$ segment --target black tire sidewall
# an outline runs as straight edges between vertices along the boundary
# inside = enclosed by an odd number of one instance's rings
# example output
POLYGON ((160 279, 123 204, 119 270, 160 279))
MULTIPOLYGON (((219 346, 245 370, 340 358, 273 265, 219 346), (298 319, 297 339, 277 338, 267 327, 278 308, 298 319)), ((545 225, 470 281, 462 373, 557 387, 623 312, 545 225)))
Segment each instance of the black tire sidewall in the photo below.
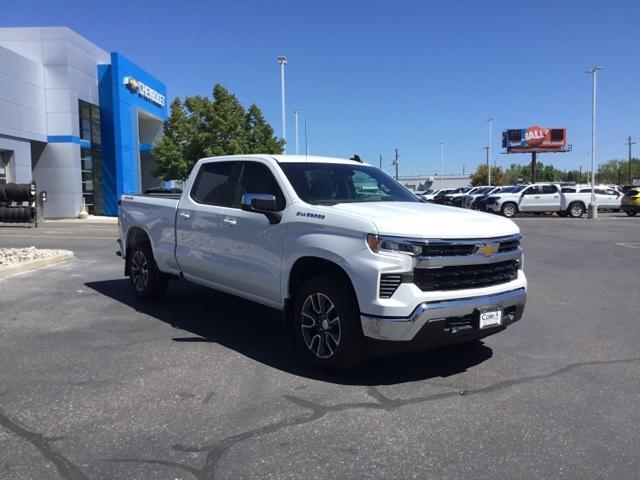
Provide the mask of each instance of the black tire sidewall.
POLYGON ((339 275, 324 275, 311 278, 305 282, 299 290, 294 301, 294 306, 292 322, 293 333, 297 347, 300 351, 315 367, 328 372, 339 372, 352 369, 360 365, 366 357, 366 344, 362 330, 358 305, 350 285, 346 285, 344 280, 339 275), (331 357, 324 359, 317 357, 307 346, 303 337, 301 324, 302 320, 302 308, 306 299, 313 293, 321 293, 329 298, 334 304, 340 319, 340 342, 336 351, 331 357))
POLYGON ((151 248, 147 245, 133 246, 130 253, 130 261, 134 254, 138 251, 142 252, 147 263, 149 272, 147 285, 145 286, 144 290, 138 290, 133 281, 133 276, 129 276, 130 282, 136 296, 141 299, 145 300, 152 299, 159 299, 165 292, 168 285, 168 277, 158 270, 151 248))

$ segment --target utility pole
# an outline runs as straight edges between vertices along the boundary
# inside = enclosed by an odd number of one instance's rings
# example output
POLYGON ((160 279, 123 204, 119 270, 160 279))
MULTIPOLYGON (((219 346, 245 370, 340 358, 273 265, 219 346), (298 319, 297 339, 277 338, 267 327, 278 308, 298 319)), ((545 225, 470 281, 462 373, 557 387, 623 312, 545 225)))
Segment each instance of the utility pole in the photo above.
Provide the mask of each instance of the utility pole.
POLYGON ((304 129, 305 147, 305 154, 308 158, 309 153, 309 149, 307 133, 307 122, 305 119, 304 124, 304 129))
POLYGON ((581 184, 582 182, 582 165, 580 165, 579 168, 579 179, 578 184, 581 184))
POLYGON ((383 156, 381 153, 379 156, 379 169, 382 170, 383 168, 383 156))
POLYGON ((596 143, 596 95, 597 73, 598 71, 603 70, 603 67, 595 66, 585 72, 592 75, 592 137, 591 160, 591 201, 589 208, 588 217, 593 219, 597 218, 597 207, 595 193, 595 161, 596 153, 595 149, 596 143))
POLYGON ((393 163, 395 167, 395 179, 398 180, 398 174, 399 158, 398 149, 395 149, 395 158, 393 162, 393 163))
POLYGON ((488 144, 487 157, 488 179, 488 186, 491 186, 491 163, 490 165, 491 159, 492 137, 492 127, 493 119, 491 116, 487 119, 489 126, 489 133, 488 144))
POLYGON ((298 119, 299 109, 294 109, 293 111, 295 119, 295 151, 296 155, 299 155, 299 144, 298 123, 298 119))
POLYGON ((628 145, 628 185, 632 185, 632 167, 631 169, 632 161, 632 146, 637 142, 632 142, 632 137, 628 135, 628 139, 626 145, 628 145))
POLYGON ((284 56, 278 56, 277 60, 280 65, 281 89, 281 117, 282 127, 282 138, 285 142, 285 154, 286 152, 286 121, 285 98, 285 66, 287 63, 287 58, 284 56))
POLYGON ((440 142, 440 175, 443 175, 444 161, 444 143, 442 142, 440 142))

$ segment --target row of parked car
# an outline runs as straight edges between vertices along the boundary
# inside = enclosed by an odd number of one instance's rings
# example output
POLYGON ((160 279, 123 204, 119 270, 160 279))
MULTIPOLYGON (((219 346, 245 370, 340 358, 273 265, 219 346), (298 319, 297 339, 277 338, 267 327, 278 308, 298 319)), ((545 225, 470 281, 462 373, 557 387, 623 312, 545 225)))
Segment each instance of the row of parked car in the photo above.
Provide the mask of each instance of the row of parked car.
MULTIPOLYGON (((506 217, 512 217, 520 212, 543 214, 552 214, 556 212, 559 216, 579 218, 584 215, 591 200, 591 186, 584 184, 563 185, 554 183, 537 183, 505 186, 480 186, 437 190, 415 193, 423 201, 502 214, 506 217)), ((599 211, 624 211, 630 216, 636 216, 640 211, 640 187, 623 187, 604 185, 597 185, 595 189, 596 202, 599 211)))

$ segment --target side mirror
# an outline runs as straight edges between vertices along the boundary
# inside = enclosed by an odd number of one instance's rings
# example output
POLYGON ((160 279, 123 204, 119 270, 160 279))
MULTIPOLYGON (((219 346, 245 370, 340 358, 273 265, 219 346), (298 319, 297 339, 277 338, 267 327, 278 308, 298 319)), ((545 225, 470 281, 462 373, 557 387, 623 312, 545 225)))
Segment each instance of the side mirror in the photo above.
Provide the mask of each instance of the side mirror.
POLYGON ((263 214, 268 218, 271 224, 279 223, 281 219, 281 215, 278 209, 277 200, 274 194, 243 194, 241 201, 241 210, 263 214))

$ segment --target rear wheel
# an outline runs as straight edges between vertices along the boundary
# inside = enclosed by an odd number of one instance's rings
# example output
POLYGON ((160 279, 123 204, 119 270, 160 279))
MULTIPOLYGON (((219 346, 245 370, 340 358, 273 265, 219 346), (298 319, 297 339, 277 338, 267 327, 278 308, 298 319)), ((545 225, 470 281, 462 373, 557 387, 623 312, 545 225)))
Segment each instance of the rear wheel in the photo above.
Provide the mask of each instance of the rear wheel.
POLYGON ((578 202, 577 202, 570 204, 568 209, 567 211, 569 216, 573 218, 579 218, 583 216, 585 211, 585 208, 583 204, 578 202))
POLYGON ((631 217, 636 216, 637 212, 635 211, 626 211, 626 214, 631 217))
POLYGON ((294 334, 298 347, 306 358, 316 367, 327 372, 337 372, 350 370, 362 364, 366 359, 366 343, 361 327, 359 310, 356 299, 350 287, 339 275, 325 275, 313 277, 304 283, 296 295, 293 322, 294 334))
POLYGON ((158 270, 150 246, 147 244, 133 246, 130 254, 129 265, 129 276, 134 292, 138 298, 146 300, 149 299, 158 299, 162 297, 166 291, 168 284, 169 277, 158 270))
POLYGON ((501 210, 502 215, 508 218, 514 217, 518 210, 516 205, 513 203, 509 202, 502 205, 501 210))

